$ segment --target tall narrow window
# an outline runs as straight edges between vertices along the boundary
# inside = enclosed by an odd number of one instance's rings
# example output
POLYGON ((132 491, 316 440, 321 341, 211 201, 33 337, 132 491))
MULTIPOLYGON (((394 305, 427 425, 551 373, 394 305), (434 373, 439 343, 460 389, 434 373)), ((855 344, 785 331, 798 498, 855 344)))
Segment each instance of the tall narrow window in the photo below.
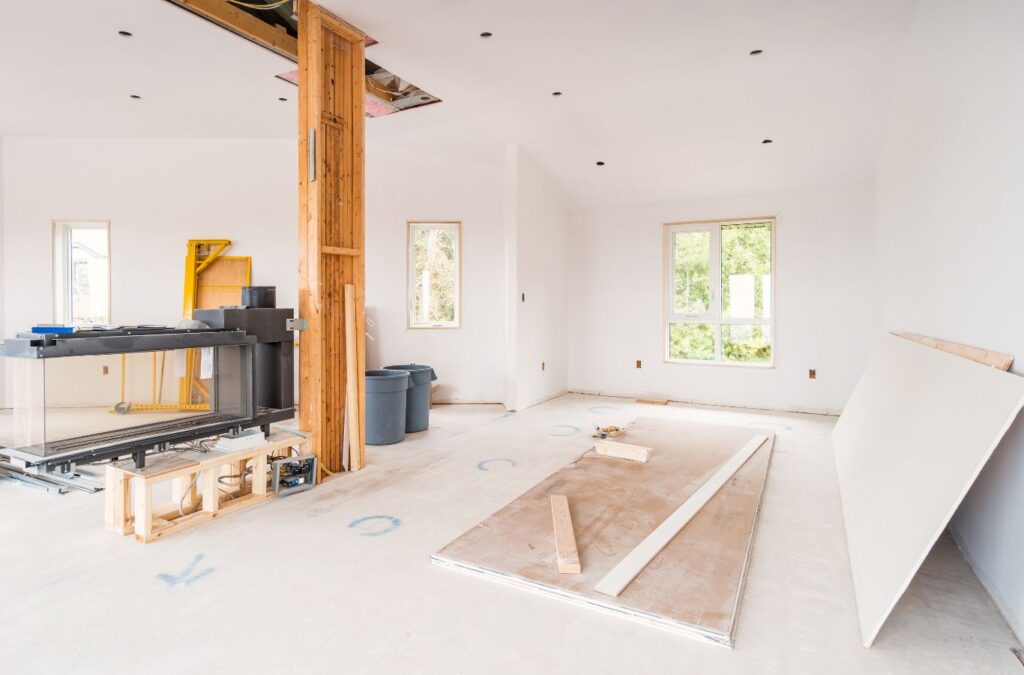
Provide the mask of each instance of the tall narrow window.
POLYGON ((667 357, 669 361, 761 365, 772 365, 774 361, 772 329, 772 294, 774 218, 745 221, 671 224, 665 228, 666 338, 667 357))
POLYGON ((457 222, 408 222, 408 325, 412 328, 451 328, 460 326, 460 288, 461 225, 457 222))
POLYGON ((54 265, 55 319, 68 325, 83 326, 104 325, 110 323, 110 237, 109 222, 56 221, 54 225, 54 265))

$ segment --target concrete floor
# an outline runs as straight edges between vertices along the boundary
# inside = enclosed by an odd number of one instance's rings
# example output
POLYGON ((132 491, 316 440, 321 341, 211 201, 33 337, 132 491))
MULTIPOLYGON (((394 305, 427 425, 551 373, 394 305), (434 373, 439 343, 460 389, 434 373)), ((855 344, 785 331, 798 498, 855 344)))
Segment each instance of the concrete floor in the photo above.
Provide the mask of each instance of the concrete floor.
POLYGON ((312 491, 277 500, 145 547, 102 529, 103 494, 54 497, 0 480, 0 567, 6 580, 0 618, 8 644, 1 670, 12 673, 204 673, 208 672, 457 673, 1021 673, 1021 665, 1009 651, 1017 641, 948 536, 941 539, 870 651, 860 645, 829 433, 835 418, 692 406, 649 406, 622 399, 567 395, 517 414, 505 414, 498 406, 438 406, 433 410, 431 429, 395 446, 369 449, 369 466, 359 474, 339 476, 312 491), (595 424, 624 423, 640 415, 763 427, 778 434, 765 494, 733 651, 431 565, 428 555, 590 447, 589 430, 595 424))

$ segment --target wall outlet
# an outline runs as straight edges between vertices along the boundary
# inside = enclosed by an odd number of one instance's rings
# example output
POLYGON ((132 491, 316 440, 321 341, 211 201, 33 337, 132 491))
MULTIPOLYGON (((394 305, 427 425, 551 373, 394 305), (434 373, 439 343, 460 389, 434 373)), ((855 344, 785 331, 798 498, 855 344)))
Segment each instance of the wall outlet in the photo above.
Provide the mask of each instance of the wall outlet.
POLYGON ((816 369, 809 369, 808 373, 809 379, 816 379, 816 369))
POLYGON ((636 362, 636 366, 634 366, 638 369, 641 369, 642 367, 642 361, 639 359, 637 359, 636 362))

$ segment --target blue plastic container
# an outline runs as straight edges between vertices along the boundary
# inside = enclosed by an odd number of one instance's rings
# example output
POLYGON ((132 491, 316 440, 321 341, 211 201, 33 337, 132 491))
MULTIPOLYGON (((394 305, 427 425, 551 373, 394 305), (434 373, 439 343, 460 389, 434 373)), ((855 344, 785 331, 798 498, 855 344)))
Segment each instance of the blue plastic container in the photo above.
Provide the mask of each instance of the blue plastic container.
POLYGON ((406 371, 410 373, 411 379, 410 387, 407 392, 405 432, 411 433, 426 430, 429 425, 430 393, 430 385, 437 377, 432 367, 426 365, 410 364, 385 366, 385 370, 396 371, 406 371))
POLYGON ((401 442, 405 437, 407 391, 410 385, 410 375, 407 371, 385 370, 371 370, 365 372, 366 412, 365 442, 369 445, 386 445, 401 442))

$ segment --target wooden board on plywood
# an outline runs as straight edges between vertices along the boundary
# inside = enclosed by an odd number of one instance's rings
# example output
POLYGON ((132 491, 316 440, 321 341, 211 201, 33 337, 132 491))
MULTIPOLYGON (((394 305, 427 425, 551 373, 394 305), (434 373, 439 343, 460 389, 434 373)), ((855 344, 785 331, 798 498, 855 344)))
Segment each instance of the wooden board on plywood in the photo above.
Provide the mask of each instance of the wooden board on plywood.
POLYGON ((630 460, 640 462, 647 462, 653 448, 615 441, 601 439, 595 441, 595 451, 597 455, 630 460))
POLYGON ((750 439, 763 433, 746 429, 640 417, 630 428, 630 439, 656 449, 647 463, 613 461, 590 454, 559 470, 433 555, 434 562, 519 587, 731 647, 759 503, 769 467, 772 435, 616 599, 595 591, 593 586, 697 490, 750 439), (550 494, 565 494, 572 505, 572 517, 582 571, 579 575, 559 574, 551 538, 550 494))
POLYGON ((906 588, 1024 403, 1024 379, 897 336, 887 335, 855 388, 832 432, 832 438, 863 645, 870 646, 906 588))
POLYGON ((550 502, 553 524, 557 569, 561 574, 577 574, 581 573, 581 568, 568 499, 565 495, 550 495, 550 502))

